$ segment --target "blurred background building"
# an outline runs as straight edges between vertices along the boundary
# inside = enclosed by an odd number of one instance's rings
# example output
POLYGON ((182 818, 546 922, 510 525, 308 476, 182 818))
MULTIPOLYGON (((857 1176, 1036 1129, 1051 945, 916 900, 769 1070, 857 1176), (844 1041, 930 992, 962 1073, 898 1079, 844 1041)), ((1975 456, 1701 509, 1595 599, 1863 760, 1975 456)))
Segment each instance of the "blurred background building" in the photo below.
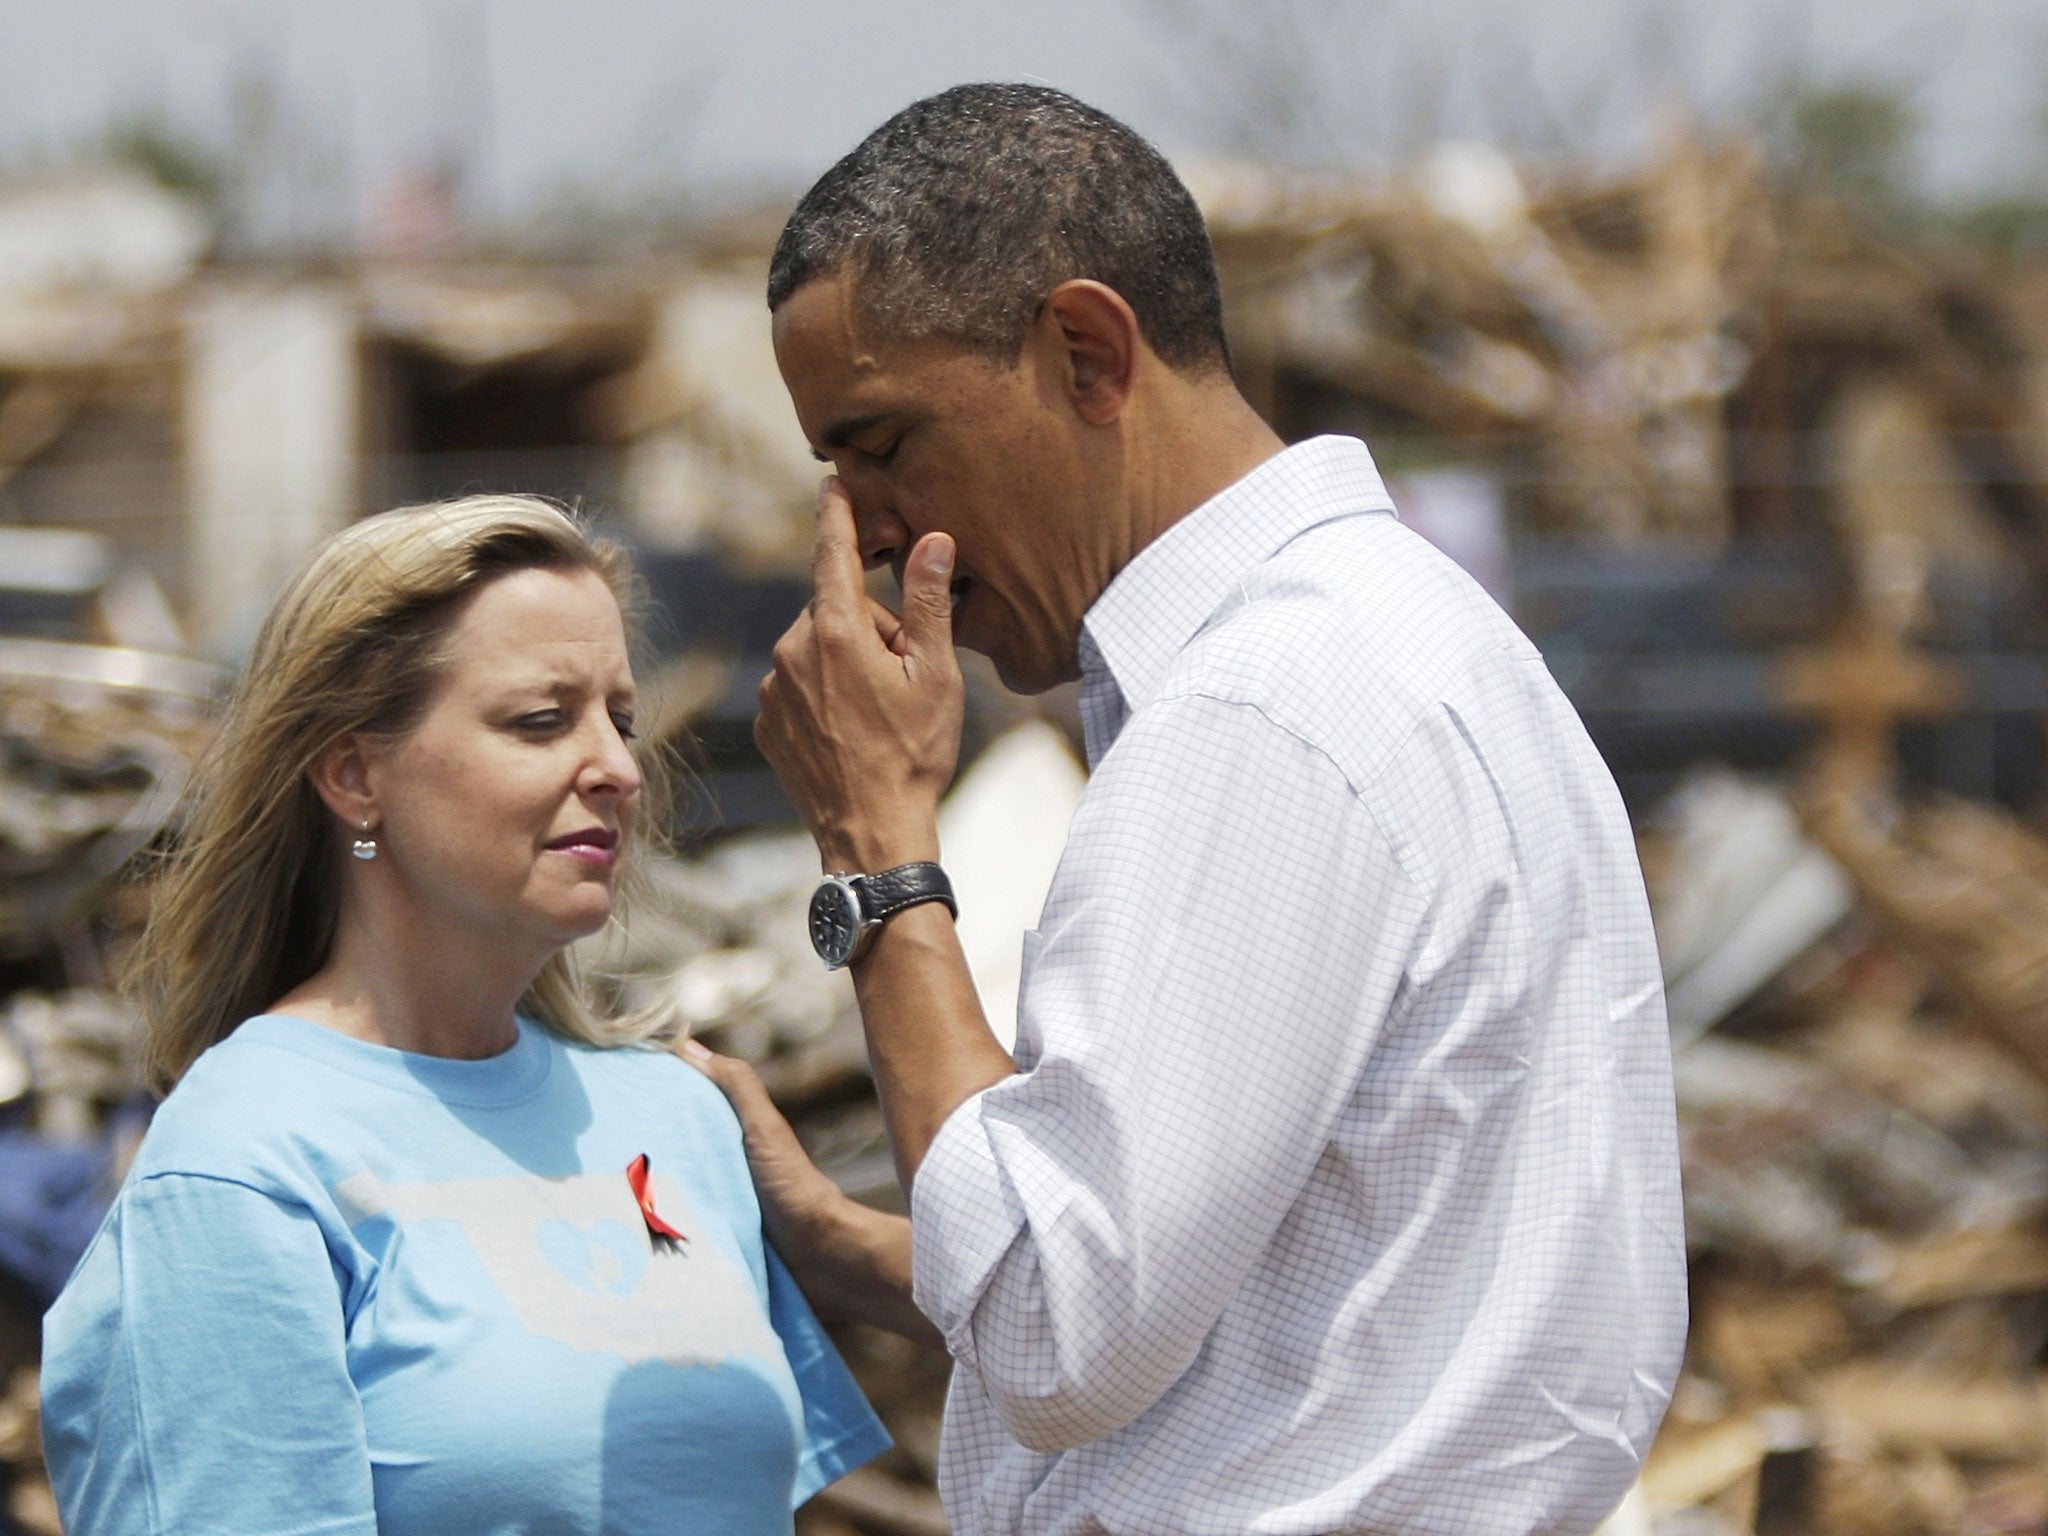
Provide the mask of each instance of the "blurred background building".
MULTIPOLYGON (((176 840, 176 805, 224 685, 278 586, 319 539, 374 509, 479 490, 529 490, 573 503, 636 549, 658 607, 652 715, 691 760, 685 855, 659 871, 666 906, 604 960, 619 989, 758 1061, 822 1162, 867 1199, 896 1199, 848 991, 814 968, 799 919, 815 865, 749 735, 766 650, 803 602, 816 475, 769 354, 762 279, 778 222, 807 178, 912 95, 966 78, 1043 77, 1121 113, 1176 154, 1212 225, 1241 385, 1285 437, 1356 432, 1373 444, 1404 518, 1475 573, 1540 643, 1636 813, 1664 951, 1683 1106, 1696 1317, 1692 1361, 1651 1469, 1611 1527, 1618 1532, 2048 1532, 2048 841, 2048 18, 2029 2, 1612 0, 1541 18, 1499 0, 1014 6, 1000 16, 902 0, 848 18, 802 0, 736 11, 393 0, 347 6, 99 0, 10 13, 0 56, 0 1390, 0 1530, 54 1531, 33 1437, 35 1319, 90 1233, 143 1119, 119 954, 148 906, 145 852, 176 840)), ((997 1022, 1013 1015, 1018 956, 1081 784, 1069 697, 1016 700, 975 670, 967 770, 945 813, 971 959, 997 1022)), ((804 1512, 810 1535, 944 1530, 929 1484, 944 1360, 858 1333, 846 1341, 902 1447, 804 1512)))

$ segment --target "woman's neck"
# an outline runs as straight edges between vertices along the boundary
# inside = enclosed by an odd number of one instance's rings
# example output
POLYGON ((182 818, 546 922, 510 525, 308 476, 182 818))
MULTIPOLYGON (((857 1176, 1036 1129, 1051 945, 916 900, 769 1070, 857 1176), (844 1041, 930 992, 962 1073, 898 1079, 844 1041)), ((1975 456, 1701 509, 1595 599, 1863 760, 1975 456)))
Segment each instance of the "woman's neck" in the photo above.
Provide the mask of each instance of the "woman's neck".
POLYGON ((508 1050, 516 1040, 515 1009, 541 967, 537 962, 514 963, 413 923, 385 920, 345 902, 328 958, 319 971, 277 1001, 273 1011, 296 1015, 366 1042, 415 1053, 461 1059, 483 1059, 508 1050))

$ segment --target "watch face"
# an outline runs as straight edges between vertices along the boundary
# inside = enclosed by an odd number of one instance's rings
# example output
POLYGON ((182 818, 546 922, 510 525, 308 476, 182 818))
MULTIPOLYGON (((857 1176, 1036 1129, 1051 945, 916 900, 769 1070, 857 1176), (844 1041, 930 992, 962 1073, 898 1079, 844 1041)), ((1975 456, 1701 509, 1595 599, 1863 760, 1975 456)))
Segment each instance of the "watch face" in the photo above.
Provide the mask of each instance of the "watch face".
POLYGON ((809 906, 809 932, 813 948, 828 967, 837 968, 845 964, 851 955, 860 932, 861 920, 858 893, 846 881, 828 877, 816 889, 809 906))

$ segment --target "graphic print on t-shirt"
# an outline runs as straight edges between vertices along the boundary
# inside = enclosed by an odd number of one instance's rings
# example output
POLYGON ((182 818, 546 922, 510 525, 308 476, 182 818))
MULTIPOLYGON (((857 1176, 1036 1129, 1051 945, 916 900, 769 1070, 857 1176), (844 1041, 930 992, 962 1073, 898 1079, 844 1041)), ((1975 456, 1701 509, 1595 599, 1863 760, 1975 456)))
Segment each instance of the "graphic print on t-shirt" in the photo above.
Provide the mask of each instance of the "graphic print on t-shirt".
POLYGON ((777 1356, 781 1349, 749 1279, 713 1240, 674 1180, 657 1173, 653 1181, 656 1206, 696 1239, 672 1251, 655 1251, 623 1171, 615 1176, 585 1174, 550 1180, 535 1176, 387 1183, 366 1172, 337 1183, 332 1194, 353 1224, 383 1216, 401 1224, 447 1220, 458 1224, 469 1246, 526 1331, 582 1351, 608 1353, 628 1361, 715 1365, 740 1356, 777 1356))

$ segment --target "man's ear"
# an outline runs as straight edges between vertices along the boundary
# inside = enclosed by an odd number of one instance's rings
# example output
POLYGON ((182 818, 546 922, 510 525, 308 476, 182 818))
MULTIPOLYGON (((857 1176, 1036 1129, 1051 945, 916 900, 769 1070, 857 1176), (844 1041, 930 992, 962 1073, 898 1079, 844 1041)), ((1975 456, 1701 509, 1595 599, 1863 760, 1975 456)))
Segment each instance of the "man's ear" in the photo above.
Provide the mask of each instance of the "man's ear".
POLYGON ((331 812, 351 828, 360 829, 367 822, 374 825, 380 818, 371 787, 366 745, 360 735, 349 733, 337 738, 318 754, 308 769, 308 779, 331 812))
POLYGON ((1041 318, 1064 353, 1069 392, 1077 410, 1093 425, 1108 425, 1120 416, 1134 387, 1136 370, 1144 344, 1135 314, 1122 296, 1103 283, 1090 279, 1074 279, 1057 286, 1046 300, 1041 318))

